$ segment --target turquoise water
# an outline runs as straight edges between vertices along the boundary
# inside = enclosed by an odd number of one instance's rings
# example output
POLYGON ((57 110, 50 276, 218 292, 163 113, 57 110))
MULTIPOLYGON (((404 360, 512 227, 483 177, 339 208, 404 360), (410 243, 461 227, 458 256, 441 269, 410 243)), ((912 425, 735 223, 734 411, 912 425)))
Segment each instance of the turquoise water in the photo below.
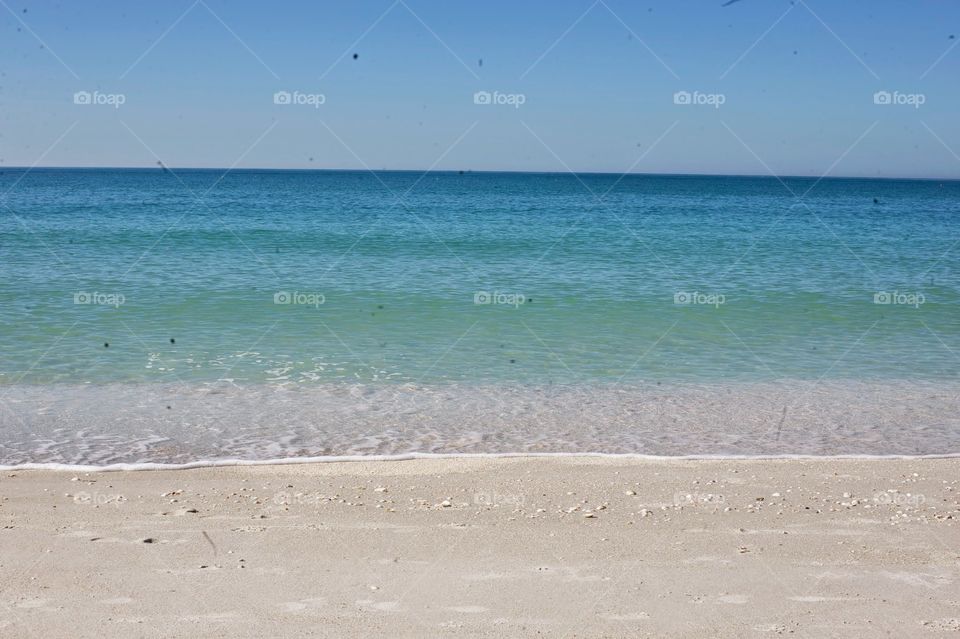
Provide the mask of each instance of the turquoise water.
POLYGON ((4 169, 0 182, 0 465, 34 462, 102 464, 426 452, 615 452, 665 454, 927 454, 960 452, 960 263, 960 182, 731 177, 365 172, 100 170, 4 169))
POLYGON ((805 197, 799 202, 774 178, 607 176, 318 172, 236 172, 196 171, 6 170, 0 177, 0 193, 10 189, 0 210, 0 383, 211 381, 316 383, 327 381, 568 383, 845 378, 956 378, 960 365, 960 252, 949 250, 960 237, 960 182, 786 179, 786 186, 805 197), (895 292, 901 304, 875 304, 875 294, 895 292), (500 293, 499 304, 475 304, 481 292, 500 293), (293 304, 275 304, 276 293, 300 293, 293 304))

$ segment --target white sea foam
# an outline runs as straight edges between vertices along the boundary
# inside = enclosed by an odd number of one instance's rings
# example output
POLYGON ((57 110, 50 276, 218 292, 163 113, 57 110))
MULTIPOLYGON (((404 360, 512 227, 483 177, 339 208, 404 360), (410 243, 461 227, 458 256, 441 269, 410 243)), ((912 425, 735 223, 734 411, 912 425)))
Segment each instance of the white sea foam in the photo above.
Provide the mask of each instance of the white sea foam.
POLYGON ((325 384, 294 386, 211 384, 16 385, 0 388, 0 468, 61 468, 73 470, 175 468, 221 465, 499 455, 595 455, 643 458, 761 458, 954 456, 960 452, 960 383, 888 381, 778 382, 765 383, 589 386, 447 385, 363 385, 325 384))
POLYGON ((770 460, 803 460, 846 459, 864 460, 907 459, 941 459, 960 458, 960 453, 920 455, 776 455, 661 455, 594 453, 465 453, 455 454, 408 453, 396 455, 368 455, 301 457, 254 460, 236 459, 222 459, 202 460, 180 464, 156 463, 151 462, 114 464, 102 466, 77 464, 43 463, 28 463, 12 465, 0 465, 0 471, 33 470, 47 470, 63 472, 99 472, 165 470, 184 470, 212 467, 288 465, 318 463, 349 462, 404 461, 423 459, 544 458, 595 458, 664 461, 704 460, 723 461, 745 460, 749 461, 770 460))

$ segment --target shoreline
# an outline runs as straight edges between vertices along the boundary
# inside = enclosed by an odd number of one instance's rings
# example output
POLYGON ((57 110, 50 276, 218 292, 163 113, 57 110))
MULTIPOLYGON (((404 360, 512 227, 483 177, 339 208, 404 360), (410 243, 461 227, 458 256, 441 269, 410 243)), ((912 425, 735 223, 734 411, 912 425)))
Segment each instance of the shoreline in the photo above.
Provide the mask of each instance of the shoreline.
POLYGON ((755 637, 893 634, 908 637, 942 637, 960 630, 960 459, 647 459, 601 456, 482 457, 249 465, 170 470, 66 473, 52 470, 4 470, 0 483, 0 634, 110 638, 153 633, 163 636, 398 636, 755 637))
POLYGON ((587 458, 632 461, 666 462, 675 461, 822 461, 826 462, 847 460, 866 461, 876 461, 947 460, 960 458, 960 452, 950 453, 910 455, 855 454, 819 455, 796 454, 746 455, 707 454, 703 455, 658 455, 634 453, 564 452, 446 453, 428 453, 413 452, 393 455, 363 455, 296 457, 254 460, 236 459, 201 460, 179 464, 156 462, 125 463, 104 465, 46 463, 0 464, 0 472, 19 471, 30 471, 104 473, 193 470, 212 468, 309 465, 322 464, 381 462, 385 463, 424 460, 523 459, 570 459, 587 458))

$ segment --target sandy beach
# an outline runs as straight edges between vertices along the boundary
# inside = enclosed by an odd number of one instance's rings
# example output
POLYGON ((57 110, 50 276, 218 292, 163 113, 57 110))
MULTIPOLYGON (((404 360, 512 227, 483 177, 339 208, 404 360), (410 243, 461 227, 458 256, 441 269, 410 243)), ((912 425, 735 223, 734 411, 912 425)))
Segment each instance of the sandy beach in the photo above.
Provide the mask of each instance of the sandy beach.
POLYGON ((81 473, 20 470, 0 474, 0 635, 7 637, 269 637, 278 636, 531 637, 956 636, 960 626, 960 459, 681 461, 570 457, 449 459, 207 468, 192 470, 81 473))

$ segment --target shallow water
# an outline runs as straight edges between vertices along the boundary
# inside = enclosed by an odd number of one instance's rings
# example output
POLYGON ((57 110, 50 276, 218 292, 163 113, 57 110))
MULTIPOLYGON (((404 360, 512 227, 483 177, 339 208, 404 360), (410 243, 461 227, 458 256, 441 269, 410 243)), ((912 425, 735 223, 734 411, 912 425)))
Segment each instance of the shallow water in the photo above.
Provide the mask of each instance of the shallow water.
POLYGON ((322 384, 293 387, 171 384, 25 385, 5 388, 4 440, 0 448, 0 464, 181 464, 203 460, 252 460, 369 455, 400 456, 410 454, 597 453, 669 456, 702 455, 740 456, 818 455, 937 455, 960 451, 960 382, 780 382, 727 384, 545 386, 493 385, 392 385, 322 384))

